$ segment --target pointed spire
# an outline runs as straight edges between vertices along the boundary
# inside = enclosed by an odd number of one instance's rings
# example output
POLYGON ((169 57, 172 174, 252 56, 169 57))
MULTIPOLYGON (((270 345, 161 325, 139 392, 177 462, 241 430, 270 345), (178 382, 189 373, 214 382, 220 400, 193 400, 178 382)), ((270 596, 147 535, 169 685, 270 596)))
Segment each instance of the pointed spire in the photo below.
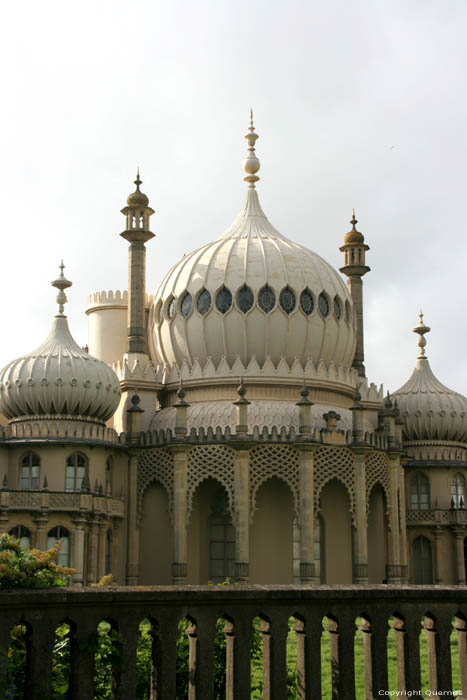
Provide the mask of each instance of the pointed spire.
POLYGON ((418 341, 419 353, 417 359, 427 359, 425 353, 426 340, 424 336, 426 333, 430 332, 431 329, 423 323, 423 315, 422 310, 420 310, 419 317, 419 324, 411 330, 416 333, 420 336, 418 341))
POLYGON ((139 188, 140 184, 142 184, 142 179, 141 181, 140 176, 139 165, 137 168, 137 172, 136 179, 134 182, 134 183, 137 187, 137 191, 139 192, 140 191, 139 188))
POLYGON ((55 315, 58 317, 65 317, 64 313, 64 304, 67 303, 67 298, 64 290, 72 286, 72 282, 65 278, 63 271, 65 266, 62 259, 60 266, 60 274, 58 278, 51 283, 51 285, 59 290, 56 299, 56 301, 59 307, 58 313, 55 315))
POLYGON ((255 144, 257 139, 259 138, 254 129, 253 118, 253 110, 250 110, 250 125, 248 129, 249 133, 245 135, 248 145, 248 154, 243 164, 243 168, 247 174, 243 181, 249 182, 248 189, 255 189, 255 183, 260 179, 256 174, 260 168, 260 162, 255 153, 255 144))

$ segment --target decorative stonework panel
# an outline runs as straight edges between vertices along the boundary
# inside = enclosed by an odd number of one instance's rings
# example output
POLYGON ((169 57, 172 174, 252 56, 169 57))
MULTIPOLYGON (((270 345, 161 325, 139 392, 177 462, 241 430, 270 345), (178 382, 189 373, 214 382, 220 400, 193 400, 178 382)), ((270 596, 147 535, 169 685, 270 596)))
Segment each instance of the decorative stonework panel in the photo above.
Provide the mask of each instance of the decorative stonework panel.
POLYGON ((369 453, 365 459, 365 471, 366 493, 366 511, 368 516, 369 510, 369 500, 372 488, 377 483, 381 485, 385 493, 386 501, 386 512, 389 517, 390 507, 390 469, 388 459, 386 455, 379 453, 369 453))
POLYGON ((187 519, 189 519, 192 508, 193 496, 197 487, 204 481, 209 478, 215 479, 221 483, 226 490, 228 496, 230 512, 233 518, 234 502, 235 474, 234 450, 228 447, 220 445, 195 446, 189 451, 188 456, 187 493, 187 519))
POLYGON ((335 478, 345 486, 349 495, 352 515, 354 516, 355 512, 355 484, 354 461, 353 453, 349 449, 329 448, 322 448, 315 453, 314 468, 314 482, 315 512, 318 513, 320 508, 320 495, 323 488, 329 481, 335 478))
POLYGON ((299 462, 297 450, 290 446, 284 445, 267 445, 263 446, 259 446, 251 450, 250 455, 250 521, 252 522, 254 513, 256 509, 256 496, 259 486, 271 477, 276 477, 284 481, 290 487, 293 497, 295 514, 299 518, 299 462))
POLYGON ((169 450, 162 448, 145 450, 140 454, 138 462, 138 501, 137 505, 138 509, 138 520, 141 521, 143 498, 145 491, 151 482, 156 481, 160 482, 166 490, 168 497, 170 517, 173 518, 173 455, 169 450))

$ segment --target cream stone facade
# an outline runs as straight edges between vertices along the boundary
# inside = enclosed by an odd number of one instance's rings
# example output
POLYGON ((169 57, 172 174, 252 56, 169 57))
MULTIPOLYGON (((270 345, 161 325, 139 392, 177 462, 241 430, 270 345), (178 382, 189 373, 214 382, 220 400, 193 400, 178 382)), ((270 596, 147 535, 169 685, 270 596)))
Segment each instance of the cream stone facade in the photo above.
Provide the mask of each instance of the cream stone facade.
POLYGON ((74 583, 93 583, 110 571, 120 584, 194 584, 232 580, 255 583, 466 583, 466 553, 467 399, 443 386, 434 376, 425 354, 427 326, 421 320, 414 330, 419 335, 419 353, 413 375, 401 389, 387 395, 366 377, 364 361, 363 276, 369 272, 365 257, 369 249, 353 215, 351 231, 344 237, 342 276, 320 257, 278 232, 263 213, 256 189, 260 164, 255 152, 256 135, 252 120, 247 134, 248 154, 244 163, 247 199, 239 215, 223 234, 184 257, 167 272, 153 295, 146 287, 146 244, 155 236, 150 230, 151 209, 138 175, 124 210, 125 229, 121 235, 129 244, 129 291, 91 293, 86 311, 89 322, 88 348, 80 348, 70 333, 64 311, 65 291, 71 284, 62 271, 56 280, 58 311, 47 339, 34 351, 8 364, 0 374, 0 530, 13 533, 22 543, 43 549, 61 539, 61 561, 75 568, 74 583))

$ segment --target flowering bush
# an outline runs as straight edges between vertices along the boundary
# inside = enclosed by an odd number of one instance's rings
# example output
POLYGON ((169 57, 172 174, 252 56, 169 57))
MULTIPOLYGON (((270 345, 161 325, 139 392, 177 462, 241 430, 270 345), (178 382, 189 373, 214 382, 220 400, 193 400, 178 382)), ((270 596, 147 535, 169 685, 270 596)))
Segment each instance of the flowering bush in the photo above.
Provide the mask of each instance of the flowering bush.
POLYGON ((70 568, 57 565, 60 542, 52 549, 44 552, 36 549, 21 549, 18 540, 6 533, 0 536, 0 588, 6 589, 19 587, 26 588, 46 588, 66 585, 70 576, 75 570, 70 568))

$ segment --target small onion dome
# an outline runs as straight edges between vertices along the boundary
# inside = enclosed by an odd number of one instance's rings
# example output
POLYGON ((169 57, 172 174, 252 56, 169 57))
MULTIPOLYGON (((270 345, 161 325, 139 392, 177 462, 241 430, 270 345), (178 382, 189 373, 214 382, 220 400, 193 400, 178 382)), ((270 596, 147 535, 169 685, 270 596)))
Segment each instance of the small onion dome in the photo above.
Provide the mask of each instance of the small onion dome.
POLYGON ((433 374, 424 350, 426 343, 424 336, 431 329, 423 324, 423 316, 420 312, 420 323, 412 330, 420 335, 418 343, 420 350, 413 373, 407 382, 399 389, 391 395, 392 400, 397 399, 401 417, 405 420, 404 439, 408 441, 425 440, 436 440, 462 442, 467 441, 467 398, 443 385, 433 374))
POLYGON ((149 204, 149 199, 145 194, 140 191, 140 184, 142 184, 139 174, 139 168, 137 172, 137 177, 134 182, 136 185, 136 190, 128 196, 127 201, 128 206, 140 209, 148 208, 149 204))
POLYGON ((353 215, 350 221, 352 225, 352 230, 344 236, 344 244, 364 244, 364 238, 363 234, 356 230, 355 226, 358 221, 355 216, 355 210, 353 210, 353 215))
POLYGON ((57 297, 59 312, 54 318, 49 334, 43 343, 35 350, 22 357, 11 362, 0 372, 0 411, 9 419, 50 415, 65 417, 91 418, 101 422, 108 420, 118 407, 121 393, 118 377, 107 364, 91 356, 77 345, 70 333, 66 317, 63 313, 63 304, 67 301, 63 290, 72 284, 63 275, 63 263, 60 277, 51 284, 59 289, 57 297))

